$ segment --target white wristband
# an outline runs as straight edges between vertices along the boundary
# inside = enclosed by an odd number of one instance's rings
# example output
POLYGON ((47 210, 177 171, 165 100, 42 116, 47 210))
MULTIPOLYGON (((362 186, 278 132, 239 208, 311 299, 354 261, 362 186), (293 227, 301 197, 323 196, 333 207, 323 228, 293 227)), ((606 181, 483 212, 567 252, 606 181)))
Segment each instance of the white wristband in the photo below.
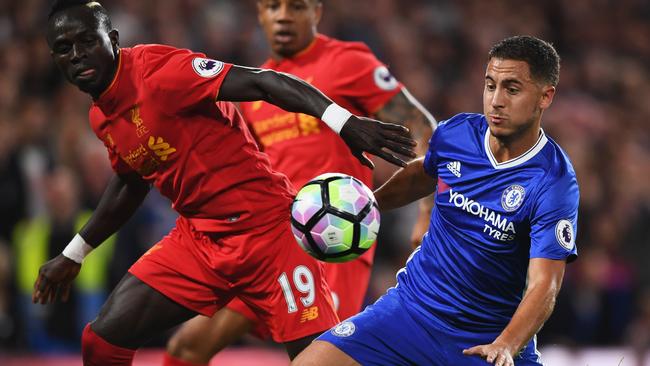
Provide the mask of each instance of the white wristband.
POLYGON ((347 121, 352 115, 349 111, 335 103, 332 103, 327 107, 322 116, 321 119, 324 122, 334 131, 339 134, 344 125, 347 121))
POLYGON ((81 264, 86 256, 86 255, 90 253, 94 248, 87 243, 78 233, 71 241, 63 250, 62 254, 66 257, 77 263, 81 264))

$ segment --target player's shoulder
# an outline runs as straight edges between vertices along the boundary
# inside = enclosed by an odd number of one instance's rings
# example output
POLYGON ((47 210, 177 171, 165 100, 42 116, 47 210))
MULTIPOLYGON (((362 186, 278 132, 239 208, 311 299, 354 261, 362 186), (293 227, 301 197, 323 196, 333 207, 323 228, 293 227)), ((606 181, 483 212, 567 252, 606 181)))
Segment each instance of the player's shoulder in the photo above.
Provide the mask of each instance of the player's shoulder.
POLYGON ((178 51, 179 49, 172 46, 163 45, 159 44, 139 44, 129 48, 122 48, 121 51, 122 53, 127 55, 142 65, 148 63, 157 61, 163 59, 173 53, 178 51))
POLYGON ((552 182, 561 182, 565 184, 577 184, 576 175, 574 168, 569 157, 559 144, 555 142, 552 138, 546 135, 547 142, 542 151, 542 155, 544 159, 545 169, 546 173, 545 178, 552 182))
POLYGON ((377 58, 369 47, 365 43, 356 41, 345 41, 318 34, 318 41, 320 44, 320 50, 319 54, 323 55, 327 55, 335 59, 338 63, 343 62, 356 63, 371 62, 375 63, 377 58))
POLYGON ((372 53, 371 49, 363 42, 355 41, 346 41, 334 38, 319 34, 318 37, 322 43, 324 47, 332 51, 347 52, 353 52, 372 53))
POLYGON ((134 61, 142 71, 144 77, 148 78, 165 77, 174 77, 180 68, 178 63, 193 63, 203 61, 213 61, 216 65, 217 61, 207 59, 204 54, 194 52, 188 49, 159 44, 144 44, 134 46, 129 50, 134 61))
POLYGON ((446 120, 439 122, 437 129, 441 133, 456 132, 460 130, 465 130, 477 132, 477 133, 482 131, 487 127, 487 122, 483 114, 475 113, 460 113, 446 120))

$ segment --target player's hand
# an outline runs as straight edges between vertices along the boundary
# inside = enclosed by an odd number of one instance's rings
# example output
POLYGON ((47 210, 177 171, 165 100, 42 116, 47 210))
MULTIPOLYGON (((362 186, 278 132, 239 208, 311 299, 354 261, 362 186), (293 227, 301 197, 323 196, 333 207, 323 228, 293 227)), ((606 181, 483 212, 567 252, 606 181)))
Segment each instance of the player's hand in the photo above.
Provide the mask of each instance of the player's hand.
POLYGON ((413 149, 416 145, 416 142, 410 138, 409 131, 406 127, 400 125, 385 123, 375 120, 363 117, 351 116, 340 131, 340 135, 352 151, 352 154, 364 165, 372 169, 375 165, 362 152, 367 152, 379 157, 391 163, 402 167, 406 166, 406 162, 395 153, 413 159, 416 155, 413 149))
POLYGON ((34 291, 32 297, 33 303, 47 304, 55 302, 58 297, 64 302, 68 300, 72 282, 76 278, 82 266, 61 254, 47 262, 40 267, 38 277, 34 285, 34 291))
POLYGON ((468 349, 463 350, 463 354, 468 356, 471 355, 476 355, 484 358, 487 362, 495 365, 496 366, 514 366, 513 353, 510 347, 505 344, 493 342, 492 344, 481 345, 472 347, 468 349))

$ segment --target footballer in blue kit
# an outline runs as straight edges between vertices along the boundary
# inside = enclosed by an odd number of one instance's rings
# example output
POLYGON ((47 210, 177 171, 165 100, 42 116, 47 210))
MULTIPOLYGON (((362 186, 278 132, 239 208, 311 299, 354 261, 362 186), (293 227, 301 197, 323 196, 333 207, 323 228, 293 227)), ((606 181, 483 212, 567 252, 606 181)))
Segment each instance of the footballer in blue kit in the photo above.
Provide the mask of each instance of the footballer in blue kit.
POLYGON ((445 365, 543 365, 537 349, 535 335, 551 313, 560 288, 566 264, 577 257, 576 241, 579 192, 575 173, 567 155, 541 128, 541 114, 551 104, 559 78, 559 56, 549 43, 530 36, 515 36, 497 43, 489 53, 483 97, 484 114, 463 113, 439 124, 430 141, 427 156, 412 161, 375 192, 381 210, 403 206, 435 191, 435 203, 428 232, 397 276, 397 285, 361 313, 346 320, 322 335, 295 359, 292 365, 445 365))

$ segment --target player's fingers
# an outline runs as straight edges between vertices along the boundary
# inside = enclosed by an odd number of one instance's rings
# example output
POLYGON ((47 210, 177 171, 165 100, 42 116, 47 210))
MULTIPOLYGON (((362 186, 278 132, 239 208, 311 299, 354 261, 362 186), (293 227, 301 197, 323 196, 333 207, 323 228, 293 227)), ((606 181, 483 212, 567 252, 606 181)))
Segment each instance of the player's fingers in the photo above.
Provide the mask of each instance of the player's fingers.
POLYGON ((374 163, 369 159, 362 152, 358 152, 353 154, 361 163, 363 165, 371 169, 374 169, 374 163))
POLYGON ((468 349, 463 350, 463 354, 466 355, 483 355, 482 350, 482 346, 475 346, 468 349))
POLYGON ((39 288, 42 276, 40 273, 39 273, 36 280, 34 284, 34 290, 38 290, 39 288))
POLYGON ((497 366, 504 366, 506 358, 504 354, 502 353, 500 353, 495 359, 494 365, 497 366))
POLYGON ((37 300, 40 296, 40 289, 41 275, 39 274, 34 284, 34 289, 32 295, 32 302, 36 304, 37 300))
POLYGON ((44 275, 40 274, 36 284, 35 285, 35 290, 33 298, 33 302, 42 304, 48 293, 50 286, 48 279, 44 275))
POLYGON ((48 287, 44 288, 46 289, 40 289, 39 292, 39 297, 37 301, 37 303, 41 304, 45 304, 47 302, 47 298, 49 295, 50 288, 48 287))
POLYGON ((63 285, 60 291, 60 298, 62 302, 66 302, 68 301, 71 287, 71 283, 68 283, 63 285))
POLYGON ((384 147, 385 147, 396 153, 413 158, 416 157, 416 154, 411 147, 406 147, 403 145, 388 141, 384 143, 384 147))
POLYGON ((375 155, 393 164, 401 167, 405 167, 407 164, 405 161, 398 157, 388 152, 381 150, 374 154, 375 155))
POLYGON ((410 134, 410 130, 405 126, 391 123, 381 123, 382 129, 397 132, 403 135, 406 135, 410 134))
POLYGON ((492 351, 487 354, 486 361, 490 363, 493 363, 497 357, 498 353, 494 351, 492 351))
POLYGON ((417 142, 413 139, 412 139, 410 135, 405 135, 397 134, 391 131, 392 132, 386 132, 382 133, 382 136, 387 139, 394 141, 400 144, 406 145, 413 146, 413 147, 417 145, 417 142))
POLYGON ((56 301, 57 295, 59 292, 59 285, 55 285, 50 293, 50 295, 48 298, 48 303, 53 303, 56 301))

